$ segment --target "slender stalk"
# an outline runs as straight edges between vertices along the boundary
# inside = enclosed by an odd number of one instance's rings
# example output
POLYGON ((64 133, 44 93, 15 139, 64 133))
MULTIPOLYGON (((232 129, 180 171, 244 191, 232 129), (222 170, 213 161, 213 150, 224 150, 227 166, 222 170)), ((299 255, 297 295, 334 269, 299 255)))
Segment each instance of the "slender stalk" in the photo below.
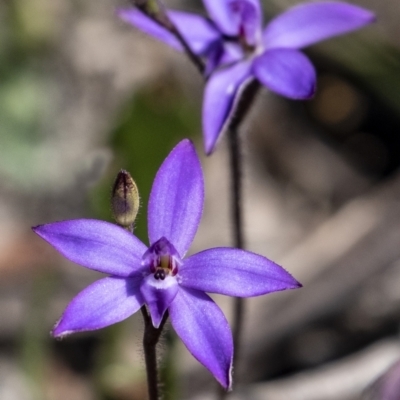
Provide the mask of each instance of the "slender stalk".
MULTIPOLYGON (((242 155, 240 149, 240 142, 238 126, 231 126, 228 133, 229 159, 230 183, 230 210, 233 235, 233 242, 235 247, 240 248, 244 248, 243 220, 242 199, 242 155)), ((232 326, 234 352, 233 359, 233 365, 236 370, 237 364, 241 340, 244 315, 244 298, 233 298, 233 328, 232 326)), ((217 392, 219 400, 224 400, 229 394, 220 385, 217 392)))
POLYGON ((156 346, 158 342, 165 324, 168 318, 168 312, 166 312, 161 323, 159 328, 154 328, 149 313, 144 305, 141 309, 144 322, 144 327, 143 346, 145 358, 148 388, 148 394, 149 400, 160 400, 158 373, 156 350, 156 346))
MULTIPOLYGON (((231 202, 231 218, 233 233, 233 242, 235 247, 243 249, 245 244, 243 225, 243 187, 242 183, 243 167, 243 160, 241 151, 242 147, 240 143, 239 127, 246 116, 250 108, 259 89, 259 83, 253 80, 245 89, 240 100, 233 118, 230 123, 228 134, 229 159, 231 202)), ((238 362, 240 354, 241 340, 245 310, 245 300, 242 298, 234 298, 233 311, 233 325, 232 329, 234 350, 233 365, 237 372, 238 362)), ((218 398, 222 400, 226 398, 228 394, 225 390, 218 390, 218 398)))
MULTIPOLYGON (((242 200, 242 155, 240 149, 240 142, 239 133, 237 127, 232 127, 228 133, 229 157, 231 188, 231 219, 233 227, 233 239, 234 247, 244 249, 243 217, 242 200)), ((235 352, 234 353, 233 365, 235 365, 238 358, 238 352, 243 322, 244 300, 241 298, 234 298, 234 305, 233 334, 235 352)))
POLYGON ((229 163, 231 187, 231 217, 233 228, 233 242, 235 247, 240 248, 244 248, 243 225, 242 198, 242 155, 240 149, 238 128, 236 125, 235 127, 231 127, 228 133, 229 157, 229 163))

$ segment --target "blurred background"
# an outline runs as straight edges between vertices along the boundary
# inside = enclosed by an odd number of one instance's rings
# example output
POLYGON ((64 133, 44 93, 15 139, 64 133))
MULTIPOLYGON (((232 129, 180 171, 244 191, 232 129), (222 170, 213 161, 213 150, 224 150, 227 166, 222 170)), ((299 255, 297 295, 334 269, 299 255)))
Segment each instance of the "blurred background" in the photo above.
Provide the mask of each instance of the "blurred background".
MULTIPOLYGON (((142 200, 135 233, 146 242, 146 205, 154 173, 174 145, 185 136, 193 139, 202 158, 206 184, 206 202, 202 223, 191 251, 230 244, 228 163, 225 139, 211 158, 203 157, 200 119, 203 81, 186 58, 116 19, 114 9, 127 3, 106 0, 9 0, 0 2, 0 400, 137 400, 147 398, 142 349, 142 323, 140 314, 102 331, 74 335, 58 342, 48 334, 71 298, 101 275, 68 262, 30 231, 32 225, 72 218, 96 218, 112 221, 109 199, 113 181, 120 168, 128 169, 138 184, 142 200)), ((241 364, 235 372, 239 386, 233 399, 310 400, 400 399, 400 306, 400 24, 400 3, 392 0, 359 0, 350 2, 376 11, 378 23, 359 32, 327 41, 306 51, 319 70, 318 91, 312 102, 290 102, 263 89, 242 129, 245 164, 245 227, 247 248, 270 258, 284 266, 305 286, 301 290, 279 293, 248 300, 241 364), (394 397, 382 394, 389 383, 394 397)), ((212 399, 216 384, 210 374, 192 358, 170 329, 164 336, 160 348, 165 399, 212 399)), ((264 0, 266 20, 298 1, 264 0)), ((204 13, 200 0, 165 0, 166 6, 204 13)), ((216 300, 230 318, 230 299, 216 295, 216 300)))

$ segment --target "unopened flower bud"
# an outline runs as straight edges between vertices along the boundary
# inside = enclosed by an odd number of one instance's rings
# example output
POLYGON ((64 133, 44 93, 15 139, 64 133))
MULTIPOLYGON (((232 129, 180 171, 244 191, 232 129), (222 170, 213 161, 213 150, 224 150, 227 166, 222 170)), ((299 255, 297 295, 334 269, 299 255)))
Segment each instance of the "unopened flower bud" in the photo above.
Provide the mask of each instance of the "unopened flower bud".
POLYGON ((138 189, 135 182, 127 171, 121 170, 117 176, 113 187, 111 203, 112 209, 116 222, 124 228, 131 228, 136 218, 138 212, 140 201, 138 189))

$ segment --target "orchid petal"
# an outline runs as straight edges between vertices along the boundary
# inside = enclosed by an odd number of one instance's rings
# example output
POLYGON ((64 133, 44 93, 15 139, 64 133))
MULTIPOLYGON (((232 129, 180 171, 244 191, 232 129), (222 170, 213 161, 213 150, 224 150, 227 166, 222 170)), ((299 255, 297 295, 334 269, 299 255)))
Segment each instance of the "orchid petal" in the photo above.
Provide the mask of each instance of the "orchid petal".
POLYGON ((255 46, 261 37, 262 14, 259 1, 257 0, 234 0, 230 2, 231 15, 231 19, 234 21, 238 28, 238 35, 244 35, 247 45, 255 46))
POLYGON ((288 49, 272 49, 266 51, 254 60, 253 65, 253 69, 254 75, 258 78, 260 82, 271 90, 283 96, 294 99, 307 99, 312 97, 315 91, 316 79, 315 69, 309 59, 302 53, 296 50, 288 49))
MULTIPOLYGON (((196 54, 200 54, 204 52, 212 42, 220 38, 220 33, 207 19, 199 15, 178 11, 168 11, 168 16, 185 39, 191 48, 196 54)), ((129 8, 127 9, 121 9, 117 10, 117 14, 121 19, 147 34, 167 44, 176 50, 183 51, 181 43, 177 40, 175 35, 136 8, 129 8)))
POLYGON ((208 295, 199 291, 180 287, 179 291, 169 309, 170 316, 172 324, 176 332, 192 355, 209 370, 225 389, 230 389, 232 382, 232 369, 233 343, 230 328, 228 323, 220 309, 208 295))
POLYGON ((290 48, 301 48, 335 36, 347 33, 353 31, 373 22, 376 16, 370 11, 354 5, 338 2, 317 2, 296 6, 281 14, 271 21, 264 30, 263 37, 264 45, 268 48, 275 48, 279 47, 290 48))
POLYGON ((205 56, 206 60, 205 61, 205 69, 204 74, 207 78, 219 65, 223 63, 222 59, 223 60, 225 52, 224 44, 222 40, 219 40, 210 45, 205 56))
POLYGON ((226 65, 234 63, 244 59, 245 55, 243 50, 241 46, 237 43, 233 42, 224 42, 223 45, 224 52, 219 65, 226 65))
POLYGON ((116 12, 121 19, 145 33, 165 43, 170 46, 176 50, 182 51, 183 50, 182 46, 173 34, 139 10, 135 8, 129 8, 125 9, 118 9, 116 12))
POLYGON ((204 54, 206 58, 206 63, 205 76, 209 77, 211 74, 217 67, 227 65, 239 61, 244 58, 244 54, 242 49, 237 43, 233 43, 228 42, 226 43, 221 40, 213 42, 204 54))
POLYGON ((177 11, 168 11, 168 16, 185 39, 193 51, 198 54, 202 54, 213 42, 221 39, 221 34, 213 25, 209 20, 199 15, 177 11))
POLYGON ((240 62, 231 66, 218 71, 212 74, 207 83, 205 89, 202 114, 205 150, 207 154, 211 154, 221 134, 226 128, 233 114, 242 92, 251 78, 251 62, 240 62))
POLYGON ((151 245, 164 236, 175 248, 181 257, 186 253, 193 240, 199 224, 202 212, 204 200, 204 182, 200 163, 193 144, 187 139, 182 141, 172 150, 159 169, 155 178, 150 196, 148 208, 148 226, 149 238, 151 245))
POLYGON ((232 19, 232 15, 231 4, 232 0, 218 0, 220 1, 212 0, 203 0, 203 3, 206 9, 208 14, 213 21, 220 30, 222 32, 226 35, 232 36, 236 36, 238 33, 238 27, 237 22, 232 19))
POLYGON ((124 278, 108 277, 97 281, 90 285, 81 292, 70 302, 61 318, 55 326, 52 332, 53 336, 60 337, 76 332, 94 330, 102 328, 124 320, 137 311, 143 304, 143 300, 139 288, 142 278, 138 277, 123 279, 124 278))
POLYGON ((237 36, 241 34, 245 35, 248 44, 254 45, 261 28, 262 14, 259 0, 224 0, 220 1, 210 0, 203 0, 204 5, 207 10, 210 17, 217 26, 225 35, 232 36, 237 36))
POLYGON ((272 261, 262 256, 243 250, 231 248, 213 248, 196 254, 186 259, 184 264, 179 271, 179 281, 182 286, 203 291, 238 297, 250 297, 288 289, 294 289, 302 286, 284 269, 272 261))
POLYGON ((81 219, 76 220, 62 221, 38 226, 33 228, 34 232, 52 245, 57 250, 67 258, 72 261, 90 269, 105 273, 122 277, 126 277, 141 273, 142 268, 141 263, 142 254, 148 249, 139 239, 119 226, 99 220, 81 219))
POLYGON ((149 309, 153 325, 155 328, 159 328, 161 322, 165 312, 175 298, 179 287, 175 277, 170 276, 166 276, 164 280, 159 279, 155 279, 154 275, 150 273, 143 281, 141 285, 140 290, 149 309))

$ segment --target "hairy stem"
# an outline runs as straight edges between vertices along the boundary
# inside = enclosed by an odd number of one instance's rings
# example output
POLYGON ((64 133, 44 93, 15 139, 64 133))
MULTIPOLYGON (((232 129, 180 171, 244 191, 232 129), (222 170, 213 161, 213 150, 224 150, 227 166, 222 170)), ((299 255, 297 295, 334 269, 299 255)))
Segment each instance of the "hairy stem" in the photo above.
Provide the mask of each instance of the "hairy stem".
POLYGON ((154 328, 149 313, 144 305, 141 309, 144 322, 144 329, 143 344, 145 359, 148 388, 148 394, 149 400, 160 400, 158 373, 156 350, 156 346, 158 342, 165 324, 168 318, 168 312, 165 313, 159 328, 154 328))

